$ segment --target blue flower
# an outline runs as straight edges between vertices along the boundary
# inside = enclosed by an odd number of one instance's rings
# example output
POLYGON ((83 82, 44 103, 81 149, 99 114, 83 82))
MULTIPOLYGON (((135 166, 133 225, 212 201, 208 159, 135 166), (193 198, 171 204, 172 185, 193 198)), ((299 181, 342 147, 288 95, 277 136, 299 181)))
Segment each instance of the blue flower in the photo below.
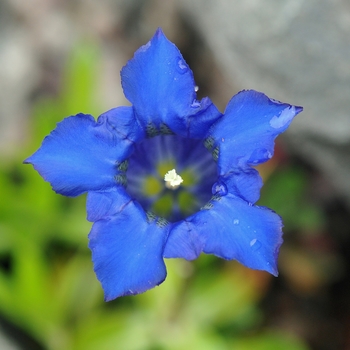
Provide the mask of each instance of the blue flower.
POLYGON ((254 166, 271 159, 274 151, 274 139, 288 127, 294 117, 303 109, 273 100, 261 93, 252 90, 240 92, 231 99, 224 113, 220 113, 210 99, 197 100, 193 74, 176 46, 167 40, 159 28, 150 42, 140 48, 121 71, 122 85, 126 97, 133 105, 129 107, 117 107, 101 115, 96 121, 91 115, 80 114, 66 118, 44 140, 40 149, 27 159, 57 193, 68 196, 77 196, 87 191, 87 219, 94 223, 88 238, 95 272, 105 292, 105 300, 109 301, 120 296, 141 293, 163 282, 166 276, 165 258, 184 258, 189 260, 197 258, 201 253, 214 254, 225 259, 234 259, 250 268, 264 270, 277 275, 277 258, 282 239, 282 223, 280 217, 269 209, 255 205, 263 182, 254 166))

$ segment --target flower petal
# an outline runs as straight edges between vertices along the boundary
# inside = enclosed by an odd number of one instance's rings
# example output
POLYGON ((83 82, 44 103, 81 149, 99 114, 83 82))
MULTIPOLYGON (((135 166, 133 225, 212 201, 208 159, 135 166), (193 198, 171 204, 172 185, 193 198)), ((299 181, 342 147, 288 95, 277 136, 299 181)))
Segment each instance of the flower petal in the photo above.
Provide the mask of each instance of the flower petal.
POLYGON ((109 301, 118 297, 126 295, 139 294, 158 285, 163 282, 166 277, 166 268, 162 256, 165 242, 168 232, 168 226, 164 226, 155 221, 149 223, 143 209, 136 203, 130 201, 124 205, 118 213, 95 222, 89 235, 89 247, 92 252, 92 258, 96 275, 102 285, 105 295, 105 300, 109 301))
POLYGON ((123 186, 115 186, 109 190, 101 192, 95 191, 89 191, 87 195, 87 200, 86 204, 87 212, 87 221, 95 222, 101 219, 106 217, 111 216, 116 213, 121 211, 126 204, 131 201, 131 198, 123 186))
POLYGON ((129 155, 133 148, 133 139, 142 137, 135 123, 133 128, 128 134, 124 133, 126 121, 134 119, 132 107, 122 107, 102 115, 96 122, 91 115, 79 114, 65 119, 57 125, 56 129, 48 136, 44 140, 38 151, 23 162, 33 164, 34 167, 46 181, 50 182, 54 190, 58 193, 69 196, 76 196, 88 190, 105 190, 123 182, 125 172, 121 164, 129 155), (117 121, 117 116, 120 116, 120 122, 117 121))
POLYGON ((98 119, 98 122, 106 124, 111 132, 112 132, 119 136, 120 139, 124 140, 128 140, 131 142, 137 142, 143 139, 146 135, 145 131, 140 125, 134 115, 134 110, 130 107, 118 107, 110 110, 100 115, 98 119))
POLYGON ((302 108, 279 102, 271 99, 262 93, 251 90, 247 91, 242 91, 233 97, 229 103, 224 114, 224 117, 214 124, 211 131, 209 132, 210 148, 218 151, 218 165, 221 175, 238 168, 247 168, 248 165, 256 165, 266 161, 272 157, 274 150, 274 140, 276 136, 285 131, 295 116, 302 111, 302 108))
POLYGON ((163 133, 168 128, 179 136, 195 138, 201 138, 205 136, 213 122, 220 118, 221 114, 208 98, 198 101, 196 99, 195 84, 192 71, 184 60, 178 48, 166 38, 162 31, 158 29, 151 41, 137 50, 133 58, 123 68, 121 72, 122 84, 125 96, 133 105, 138 119, 143 127, 148 130, 150 136, 163 133))
POLYGON ((201 229, 195 226, 190 217, 189 219, 185 219, 174 224, 171 229, 164 251, 164 258, 183 258, 187 260, 193 260, 198 258, 200 254, 203 250, 205 245, 205 237, 199 233, 201 233, 201 229))
POLYGON ((229 194, 211 201, 212 207, 209 205, 204 209, 179 224, 175 231, 171 231, 163 255, 168 258, 182 257, 186 259, 198 256, 201 249, 208 254, 213 254, 225 259, 235 259, 249 268, 267 271, 277 276, 277 260, 280 246, 282 242, 282 223, 280 217, 272 211, 263 207, 253 206, 238 197, 229 194))
POLYGON ((244 169, 240 171, 236 171, 228 173, 222 176, 219 176, 217 182, 213 186, 212 190, 212 194, 226 195, 228 192, 237 196, 243 199, 252 204, 253 204, 259 199, 260 195, 260 190, 263 184, 263 183, 258 171, 252 168, 244 169))
MULTIPOLYGON (((186 126, 187 130, 186 137, 196 139, 202 139, 206 136, 208 131, 213 123, 221 118, 222 114, 217 108, 211 101, 207 96, 200 101, 194 101, 191 106, 190 112, 192 114, 185 118, 186 126), (198 106, 196 110, 193 109, 198 106)), ((182 132, 182 128, 180 131, 182 132)), ((185 135, 185 133, 182 134, 185 135)))

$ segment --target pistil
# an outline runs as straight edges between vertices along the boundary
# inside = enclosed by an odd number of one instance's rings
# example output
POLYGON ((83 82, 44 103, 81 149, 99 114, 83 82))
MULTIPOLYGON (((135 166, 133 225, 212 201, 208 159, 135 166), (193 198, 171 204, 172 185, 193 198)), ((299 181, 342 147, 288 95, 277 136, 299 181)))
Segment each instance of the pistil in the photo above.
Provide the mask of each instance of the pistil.
POLYGON ((164 177, 165 185, 168 189, 174 190, 178 188, 183 181, 183 180, 181 176, 177 174, 175 169, 172 169, 166 173, 164 177))

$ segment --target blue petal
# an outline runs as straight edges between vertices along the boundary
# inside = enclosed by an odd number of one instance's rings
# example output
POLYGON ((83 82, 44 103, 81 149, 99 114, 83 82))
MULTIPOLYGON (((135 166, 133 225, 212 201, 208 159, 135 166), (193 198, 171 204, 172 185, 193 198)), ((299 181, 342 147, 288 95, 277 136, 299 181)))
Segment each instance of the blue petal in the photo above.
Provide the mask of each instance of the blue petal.
POLYGON ((213 140, 210 148, 219 150, 218 163, 219 170, 221 175, 238 168, 240 169, 245 168, 249 165, 256 165, 266 161, 272 157, 274 150, 274 139, 281 133, 285 131, 295 116, 302 111, 302 108, 279 102, 271 99, 262 93, 251 90, 249 91, 242 91, 232 98, 227 107, 223 117, 213 126, 209 134, 209 138, 213 140))
POLYGON ((141 140, 146 136, 145 131, 140 125, 134 115, 132 107, 118 107, 110 110, 106 112, 99 116, 98 122, 106 125, 112 133, 115 133, 122 140, 127 140, 131 142, 137 142, 141 140))
MULTIPOLYGON (((186 137, 196 139, 201 139, 205 137, 212 124, 216 121, 220 119, 222 115, 217 108, 211 101, 207 96, 200 101, 196 101, 192 104, 189 112, 193 115, 190 115, 185 119, 187 131, 186 133, 186 137), (193 114, 195 107, 197 103, 198 108, 195 112, 195 114, 193 114)), ((185 133, 182 134, 185 135, 185 133)))
POLYGON ((240 198, 229 194, 211 202, 212 207, 209 206, 179 224, 175 232, 171 231, 167 243, 164 253, 165 257, 169 258, 182 257, 186 259, 196 257, 201 249, 208 254, 214 254, 225 259, 235 259, 249 268, 267 271, 277 276, 277 260, 280 246, 282 242, 282 223, 280 217, 269 209, 263 207, 253 206, 240 198))
POLYGON ((97 123, 91 115, 80 114, 64 119, 50 135, 45 138, 40 149, 24 162, 31 163, 34 167, 46 181, 50 182, 54 190, 58 193, 69 196, 76 196, 86 191, 93 190, 105 190, 123 182, 124 172, 119 165, 131 154, 134 139, 141 138, 142 134, 138 130, 137 124, 126 133, 124 125, 134 118, 132 107, 122 107, 102 115, 97 123), (121 117, 117 123, 117 116, 121 117))
POLYGON ((144 129, 148 129, 150 134, 161 133, 162 127, 168 127, 173 132, 180 136, 195 138, 203 138, 214 121, 221 117, 221 114, 208 98, 198 101, 196 99, 195 84, 192 72, 175 45, 168 40, 159 28, 150 42, 140 48, 121 71, 122 84, 126 98, 133 104, 137 117, 144 129))
POLYGON ((129 195, 126 191, 124 187, 120 186, 115 186, 109 190, 101 192, 93 191, 89 191, 87 195, 87 201, 86 205, 87 211, 87 221, 95 222, 101 219, 114 214, 121 211, 124 206, 131 201, 131 197, 129 195))
POLYGON ((250 203, 254 204, 258 200, 260 196, 260 190, 263 184, 263 183, 258 171, 252 168, 248 168, 240 171, 234 171, 218 177, 218 181, 214 184, 212 194, 215 195, 216 193, 215 189, 218 184, 224 188, 224 193, 217 193, 220 195, 226 195, 228 192, 237 196, 245 200, 250 203))
POLYGON ((166 277, 166 268, 162 257, 163 253, 164 245, 168 232, 168 227, 155 222, 149 223, 143 210, 140 206, 130 201, 122 207, 120 212, 101 220, 95 222, 89 235, 89 247, 92 252, 92 258, 96 275, 102 285, 105 295, 105 300, 109 301, 118 297, 126 295, 139 294, 158 285, 163 282, 166 277))
POLYGON ((187 260, 192 260, 197 259, 200 254, 203 250, 205 245, 205 236, 201 234, 201 228, 194 225, 191 218, 189 218, 173 224, 164 251, 164 258, 183 258, 187 260))

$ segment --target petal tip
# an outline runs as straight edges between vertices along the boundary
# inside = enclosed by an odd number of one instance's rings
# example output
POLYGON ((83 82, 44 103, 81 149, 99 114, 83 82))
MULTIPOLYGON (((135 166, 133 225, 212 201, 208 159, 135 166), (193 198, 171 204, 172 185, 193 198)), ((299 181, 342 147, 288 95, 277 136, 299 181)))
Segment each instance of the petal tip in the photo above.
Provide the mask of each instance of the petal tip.
POLYGON ((163 31, 161 27, 158 27, 155 32, 154 37, 159 37, 157 38, 164 36, 165 36, 163 31))
POLYGON ((295 106, 295 115, 296 115, 303 111, 304 108, 300 106, 295 106))
POLYGON ((27 157, 29 158, 24 159, 22 163, 25 164, 33 164, 31 160, 32 156, 27 157))

